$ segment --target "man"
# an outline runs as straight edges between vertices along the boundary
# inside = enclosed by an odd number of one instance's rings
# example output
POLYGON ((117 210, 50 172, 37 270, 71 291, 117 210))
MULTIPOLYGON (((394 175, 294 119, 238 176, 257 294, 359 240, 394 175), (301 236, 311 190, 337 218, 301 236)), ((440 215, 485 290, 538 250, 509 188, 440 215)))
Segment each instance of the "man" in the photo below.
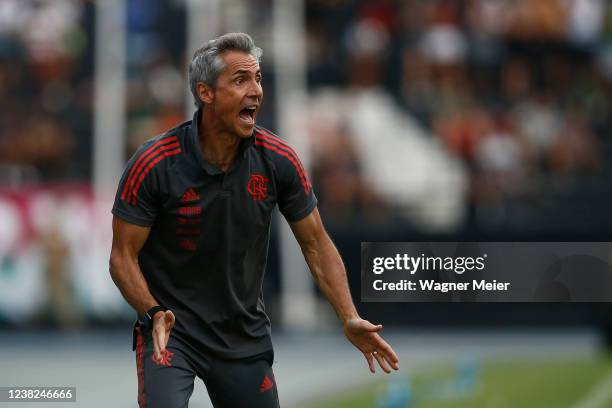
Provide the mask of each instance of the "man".
POLYGON ((198 109, 193 119, 145 143, 130 160, 120 183, 113 209, 113 243, 110 261, 111 276, 125 298, 140 316, 134 330, 138 378, 138 400, 141 407, 187 407, 195 376, 202 377, 215 407, 279 407, 278 396, 272 370, 273 356, 269 321, 264 310, 261 290, 267 255, 272 211, 277 204, 293 230, 316 282, 332 304, 343 325, 345 335, 364 355, 371 371, 375 371, 374 359, 386 373, 398 368, 398 357, 377 332, 383 327, 360 319, 352 302, 342 260, 323 227, 310 181, 296 154, 286 142, 255 124, 263 96, 259 63, 261 51, 247 34, 230 33, 211 41, 195 52, 189 68, 190 86, 198 109))

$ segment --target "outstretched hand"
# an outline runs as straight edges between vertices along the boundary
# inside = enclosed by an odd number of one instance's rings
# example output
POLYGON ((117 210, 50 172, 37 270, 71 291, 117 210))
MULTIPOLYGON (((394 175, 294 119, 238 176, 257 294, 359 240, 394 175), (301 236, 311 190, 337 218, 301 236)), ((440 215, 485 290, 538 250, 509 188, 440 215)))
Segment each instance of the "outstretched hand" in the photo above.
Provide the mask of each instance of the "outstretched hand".
POLYGON ((159 362, 162 358, 162 353, 164 352, 168 342, 171 330, 173 328, 175 321, 175 315, 170 311, 168 310, 164 312, 161 311, 156 313, 153 317, 153 324, 152 335, 155 357, 159 362))
POLYGON ((372 373, 375 373, 375 367, 374 358, 378 363, 384 372, 391 373, 391 369, 399 370, 399 359, 391 347, 378 333, 382 329, 382 325, 375 325, 366 320, 357 317, 347 320, 344 324, 344 333, 348 340, 363 353, 368 363, 369 368, 372 373))

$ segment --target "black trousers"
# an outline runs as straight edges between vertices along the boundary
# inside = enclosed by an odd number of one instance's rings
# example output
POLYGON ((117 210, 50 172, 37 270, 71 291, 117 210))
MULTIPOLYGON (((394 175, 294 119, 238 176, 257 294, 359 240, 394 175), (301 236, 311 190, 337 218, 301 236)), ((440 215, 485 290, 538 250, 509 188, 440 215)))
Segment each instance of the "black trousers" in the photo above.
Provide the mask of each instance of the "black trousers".
POLYGON ((181 408, 188 407, 188 401, 193 391, 195 376, 200 377, 206 386, 209 396, 215 408, 279 408, 278 394, 272 367, 274 356, 273 350, 251 357, 239 359, 223 359, 209 356, 195 350, 189 345, 171 335, 161 362, 153 358, 154 351, 151 335, 136 323, 134 330, 138 383, 138 402, 140 408, 181 408))

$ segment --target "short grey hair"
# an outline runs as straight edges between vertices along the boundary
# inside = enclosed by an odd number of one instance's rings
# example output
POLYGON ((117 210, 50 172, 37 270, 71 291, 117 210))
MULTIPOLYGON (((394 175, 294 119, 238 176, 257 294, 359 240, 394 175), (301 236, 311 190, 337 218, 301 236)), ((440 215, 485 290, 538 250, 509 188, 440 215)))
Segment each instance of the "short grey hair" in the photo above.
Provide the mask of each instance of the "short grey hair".
POLYGON ((233 50, 241 51, 251 55, 259 62, 263 53, 262 49, 256 46, 251 36, 245 33, 227 33, 215 39, 211 40, 195 51, 189 66, 189 78, 190 88, 194 98, 194 102, 197 108, 203 108, 203 103, 198 96, 197 89, 197 84, 201 82, 214 87, 219 76, 225 68, 225 64, 221 56, 224 51, 233 50))

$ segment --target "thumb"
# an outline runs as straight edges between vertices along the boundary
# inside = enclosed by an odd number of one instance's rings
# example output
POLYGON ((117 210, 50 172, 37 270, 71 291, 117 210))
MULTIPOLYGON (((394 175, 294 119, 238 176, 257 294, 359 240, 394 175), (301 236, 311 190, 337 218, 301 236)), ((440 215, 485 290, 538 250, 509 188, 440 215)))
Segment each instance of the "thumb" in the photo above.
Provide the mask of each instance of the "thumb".
POLYGON ((165 329, 169 330, 174 326, 175 322, 175 315, 169 310, 168 310, 164 312, 163 320, 165 329))
POLYGON ((383 327, 381 324, 375 325, 368 321, 366 321, 364 320, 363 324, 363 328, 365 331, 372 332, 376 332, 380 331, 383 327))

